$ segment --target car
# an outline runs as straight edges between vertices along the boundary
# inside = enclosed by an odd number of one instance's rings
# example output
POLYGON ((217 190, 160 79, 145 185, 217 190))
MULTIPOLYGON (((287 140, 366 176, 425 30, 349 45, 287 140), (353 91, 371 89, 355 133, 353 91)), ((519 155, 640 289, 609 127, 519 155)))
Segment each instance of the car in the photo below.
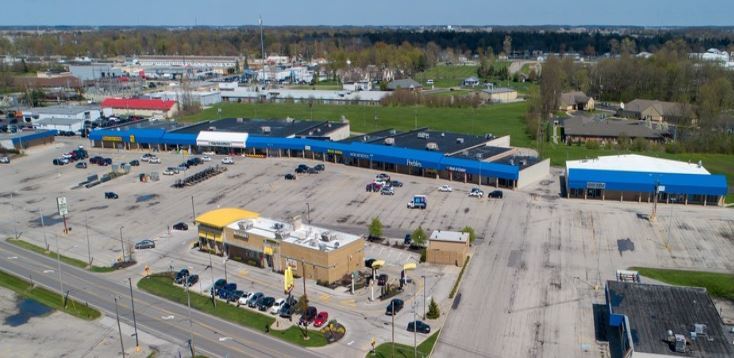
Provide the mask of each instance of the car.
POLYGON ((324 171, 325 169, 325 165, 323 164, 318 164, 312 168, 316 169, 314 170, 320 171, 324 171))
POLYGON ((86 169, 87 167, 87 163, 85 162, 80 162, 76 164, 75 167, 81 169, 86 169))
POLYGON ((402 309, 404 305, 404 301, 400 299, 396 298, 395 298, 390 301, 386 308, 386 315, 394 315, 396 314, 402 309))
POLYGON ((253 293, 253 292, 246 293, 248 292, 246 292, 245 294, 241 296, 238 300, 238 306, 241 305, 246 306, 249 298, 253 293))
POLYGON ((297 177, 294 175, 289 173, 284 176, 285 180, 296 180, 297 177))
POLYGON ((222 159, 222 164, 226 164, 229 165, 234 164, 234 162, 232 158, 228 156, 222 159))
POLYGON ((217 154, 213 151, 206 151, 201 153, 204 154, 206 156, 211 156, 217 154))
POLYGON ((382 195, 394 195, 395 193, 394 188, 390 186, 383 186, 379 193, 382 195))
POLYGON ((312 322, 316 316, 318 312, 316 308, 313 306, 308 306, 306 310, 302 315, 299 321, 299 324, 306 326, 312 322))
POLYGON ((317 174, 320 172, 314 168, 309 168, 308 170, 307 168, 307 173, 310 174, 317 174))
POLYGON ((189 276, 188 277, 186 281, 184 285, 190 287, 198 282, 199 278, 200 277, 196 274, 194 274, 189 276))
POLYGON ((211 161, 211 157, 207 156, 209 155, 205 155, 201 157, 201 160, 206 162, 211 161))
POLYGON ((186 277, 190 274, 188 269, 181 269, 181 270, 177 272, 174 281, 176 283, 182 283, 185 278, 186 277))
POLYGON ((317 328, 322 326, 323 325, 327 322, 328 322, 328 316, 329 318, 328 312, 324 311, 320 311, 316 316, 313 321, 313 326, 317 328))
POLYGON ((441 185, 438 189, 439 192, 452 192, 453 190, 451 186, 447 185, 441 185))
POLYGON ((144 249, 155 248, 155 242, 151 240, 148 239, 137 242, 135 245, 135 249, 144 249))
POLYGON ((376 178, 377 179, 381 180, 385 182, 389 182, 390 180, 390 176, 388 174, 384 173, 381 173, 377 175, 376 178))
POLYGON ((188 230, 188 226, 186 223, 180 222, 173 225, 173 227, 174 230, 182 231, 186 231, 188 230))
POLYGON ((383 273, 383 274, 378 275, 377 279, 378 285, 379 286, 385 286, 387 283, 389 277, 388 275, 383 273))
POLYGON ((403 185, 403 183, 397 180, 390 180, 389 183, 390 186, 397 187, 402 187, 403 185))
POLYGON ((146 153, 142 155, 140 159, 142 161, 149 161, 150 158, 153 157, 153 154, 149 153, 146 153))
POLYGON ((150 157, 148 161, 150 165, 151 164, 160 164, 161 162, 159 158, 154 156, 152 157, 150 157))
POLYGON ((285 302, 282 306, 279 312, 279 316, 283 318, 291 318, 294 310, 295 309, 294 305, 289 304, 291 303, 285 302))
POLYGON ((250 296, 247 302, 247 305, 252 308, 255 308, 259 299, 265 295, 261 292, 257 292, 250 296))
POLYGON ((305 168, 299 166, 293 171, 298 174, 302 174, 307 173, 310 168, 307 167, 305 168))
POLYGON ((270 313, 273 314, 278 314, 283 305, 286 303, 286 299, 284 298, 279 298, 274 301, 270 309, 270 313))
POLYGON ((245 292, 241 290, 235 290, 233 291, 229 291, 229 292, 225 299, 229 302, 235 302, 239 303, 239 299, 245 294, 245 292))
POLYGON ((63 153, 65 154, 62 154, 61 158, 67 159, 71 159, 72 157, 72 155, 67 153, 63 153))
POLYGON ((6 164, 10 163, 10 161, 9 157, 5 156, 0 156, 0 163, 6 164))
POLYGON ((133 160, 129 162, 129 165, 132 166, 139 166, 140 164, 141 163, 137 160, 133 160))
POLYGON ((388 182, 386 180, 379 178, 377 178, 373 180, 373 183, 377 184, 381 186, 383 186, 387 185, 388 182))
MULTIPOLYGON (((167 175, 179 174, 179 168, 175 167, 170 167, 166 168, 166 171, 170 172, 172 174, 166 174, 167 175)), ((165 175, 165 171, 164 173, 165 175)))
POLYGON ((257 304, 257 307, 259 311, 267 311, 274 303, 276 298, 269 296, 260 299, 257 304))
POLYGON ((404 240, 404 245, 411 245, 412 241, 412 237, 410 233, 409 233, 405 235, 404 240))
POLYGON ((165 170, 164 170, 162 174, 165 175, 173 175, 176 173, 169 168, 165 170))
POLYGON ((220 278, 214 283, 210 290, 210 293, 216 295, 220 289, 222 289, 227 283, 228 282, 224 279, 220 278))
POLYGON ((407 330, 410 332, 414 332, 416 331, 420 333, 428 334, 432 331, 429 325, 419 320, 415 320, 417 321, 410 322, 408 323, 407 330))
POLYGON ((484 193, 480 188, 476 187, 475 187, 471 189, 468 195, 470 197, 475 197, 482 198, 484 194, 484 193))
POLYGON ((96 156, 89 159, 89 161, 90 164, 98 164, 99 162, 104 160, 104 158, 100 156, 96 156))
POLYGON ((221 298, 226 299, 230 293, 236 291, 237 289, 237 284, 235 283, 227 283, 225 286, 220 289, 219 290, 217 295, 221 298))
POLYGON ((495 190, 491 192, 490 192, 488 196, 488 198, 492 198, 501 199, 503 198, 503 192, 500 190, 495 190))
POLYGON ((177 175, 178 173, 186 171, 188 168, 189 167, 184 164, 182 164, 177 167, 176 168, 178 172, 177 171, 177 175))
POLYGON ((297 167, 297 169, 301 168, 300 169, 306 170, 310 167, 308 165, 300 163, 297 167))
POLYGON ((366 191, 369 192, 378 192, 382 189, 383 185, 381 184, 375 183, 371 183, 366 186, 366 191))
POLYGON ((413 208, 426 209, 427 207, 427 199, 425 195, 414 195, 410 202, 407 205, 407 207, 413 209, 413 208))
POLYGON ((117 194, 113 192, 105 192, 105 199, 117 199, 119 198, 118 194, 117 194))

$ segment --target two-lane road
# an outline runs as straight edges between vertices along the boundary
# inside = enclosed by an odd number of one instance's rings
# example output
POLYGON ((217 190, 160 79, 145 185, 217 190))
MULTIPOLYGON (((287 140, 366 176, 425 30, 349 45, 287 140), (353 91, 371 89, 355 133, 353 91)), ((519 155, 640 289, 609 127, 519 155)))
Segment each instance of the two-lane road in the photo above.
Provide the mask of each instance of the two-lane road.
MULTIPOLYGON (((226 357, 320 357, 321 355, 256 331, 245 328, 195 310, 191 310, 192 325, 189 324, 187 307, 157 297, 135 289, 135 307, 138 329, 186 347, 192 331, 195 349, 208 355, 226 357)), ((127 280, 122 281, 102 274, 94 274, 62 263, 62 278, 65 291, 70 291, 70 297, 94 307, 113 317, 115 312, 114 297, 117 296, 121 319, 132 326, 132 317, 129 297, 130 293, 127 280)), ((34 283, 58 292, 57 267, 56 261, 45 256, 24 250, 4 241, 0 241, 0 268, 6 271, 27 279, 32 276, 34 283)))

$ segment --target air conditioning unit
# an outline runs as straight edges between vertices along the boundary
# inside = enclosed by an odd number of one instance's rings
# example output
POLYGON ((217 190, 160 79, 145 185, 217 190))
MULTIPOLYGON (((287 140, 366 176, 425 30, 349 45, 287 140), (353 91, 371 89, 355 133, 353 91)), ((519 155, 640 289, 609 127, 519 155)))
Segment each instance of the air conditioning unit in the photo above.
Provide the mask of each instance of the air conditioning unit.
POLYGON ((385 138, 384 141, 385 145, 394 145, 395 143, 395 139, 391 137, 387 137, 389 138, 385 138))
POLYGON ((262 126, 261 128, 261 132, 264 133, 268 134, 271 133, 271 127, 269 126, 262 126))
POLYGON ((216 131, 216 127, 215 126, 211 126, 207 129, 210 131, 216 131))
POLYGON ((428 142, 426 145, 426 149, 432 151, 438 151, 439 148, 437 143, 435 142, 428 142))
POLYGON ((464 138, 460 137, 458 138, 456 138, 456 143, 461 144, 465 143, 464 142, 464 138))
POLYGON ((329 231, 325 231, 321 233, 321 240, 327 242, 329 242, 331 238, 330 233, 329 231))
POLYGON ((336 242, 334 242, 334 246, 335 250, 337 248, 339 248, 340 244, 338 241, 336 242))
POLYGON ((319 243, 319 250, 322 251, 326 251, 327 247, 327 245, 323 243, 319 243))
POLYGON ((417 135, 418 138, 426 139, 426 141, 429 137, 429 133, 425 132, 418 132, 417 135))

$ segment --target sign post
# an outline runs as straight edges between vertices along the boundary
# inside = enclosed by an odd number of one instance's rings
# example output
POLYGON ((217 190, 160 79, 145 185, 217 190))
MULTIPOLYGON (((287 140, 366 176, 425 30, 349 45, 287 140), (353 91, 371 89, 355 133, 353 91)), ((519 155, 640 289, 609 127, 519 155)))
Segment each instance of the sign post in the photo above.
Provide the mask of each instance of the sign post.
POLYGON ((64 233, 68 235, 68 230, 66 218, 66 215, 68 215, 68 206, 66 197, 57 197, 57 202, 58 212, 60 216, 62 216, 64 224, 64 233))

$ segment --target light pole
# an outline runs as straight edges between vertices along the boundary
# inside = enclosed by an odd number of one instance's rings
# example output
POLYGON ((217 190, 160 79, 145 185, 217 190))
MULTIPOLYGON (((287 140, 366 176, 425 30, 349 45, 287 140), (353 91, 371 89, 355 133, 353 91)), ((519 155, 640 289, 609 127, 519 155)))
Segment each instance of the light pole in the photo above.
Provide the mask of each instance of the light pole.
POLYGON ((306 202, 307 210, 307 221, 309 225, 311 224, 310 215, 310 203, 308 202, 306 202))
POLYGON ((196 213, 194 203, 194 197, 192 194, 191 199, 192 211, 193 217, 192 222, 196 223, 196 213))
POLYGON ((195 357, 194 339, 193 332, 193 326, 191 314, 191 309, 189 289, 188 278, 189 280, 189 276, 188 274, 185 276, 184 285, 187 297, 188 316, 189 316, 190 339, 189 343, 191 351, 192 357, 195 357))
POLYGON ((119 319, 119 313, 117 301, 117 297, 115 295, 114 297, 115 307, 117 324, 118 326, 118 330, 120 339, 121 349, 121 354, 123 358, 125 354, 125 353, 123 341, 121 330, 120 320, 119 319))
POLYGON ((140 352, 140 348, 137 328, 135 311, 134 302, 133 291, 132 286, 131 279, 130 277, 128 278, 130 290, 131 306, 133 318, 135 337, 136 342, 136 346, 135 350, 136 352, 140 352))
POLYGON ((123 238, 122 230, 124 226, 120 226, 119 233, 120 231, 120 240, 122 252, 122 262, 125 262, 125 252, 123 238))
POLYGON ((60 289, 62 304, 62 308, 65 308, 65 297, 64 293, 62 275, 60 261, 60 248, 58 239, 58 235, 55 235, 56 241, 57 255, 57 272, 60 289))
POLYGON ((417 284, 413 281, 414 290, 413 301, 413 314, 414 334, 414 358, 417 358, 417 330, 416 311, 416 299, 415 301, 416 293, 416 288, 417 284))
POLYGON ((423 318, 425 321, 426 317, 426 275, 422 275, 423 283, 423 318))
POLYGON ((47 250, 49 249, 49 245, 47 239, 45 228, 44 216, 40 208, 39 207, 39 211, 42 227, 43 235, 44 239, 45 249, 47 250))
POLYGON ((89 217, 85 216, 85 217, 86 239, 88 248, 88 260, 89 268, 91 271, 92 267, 92 263, 91 252, 89 236, 88 225, 88 218, 89 217))

